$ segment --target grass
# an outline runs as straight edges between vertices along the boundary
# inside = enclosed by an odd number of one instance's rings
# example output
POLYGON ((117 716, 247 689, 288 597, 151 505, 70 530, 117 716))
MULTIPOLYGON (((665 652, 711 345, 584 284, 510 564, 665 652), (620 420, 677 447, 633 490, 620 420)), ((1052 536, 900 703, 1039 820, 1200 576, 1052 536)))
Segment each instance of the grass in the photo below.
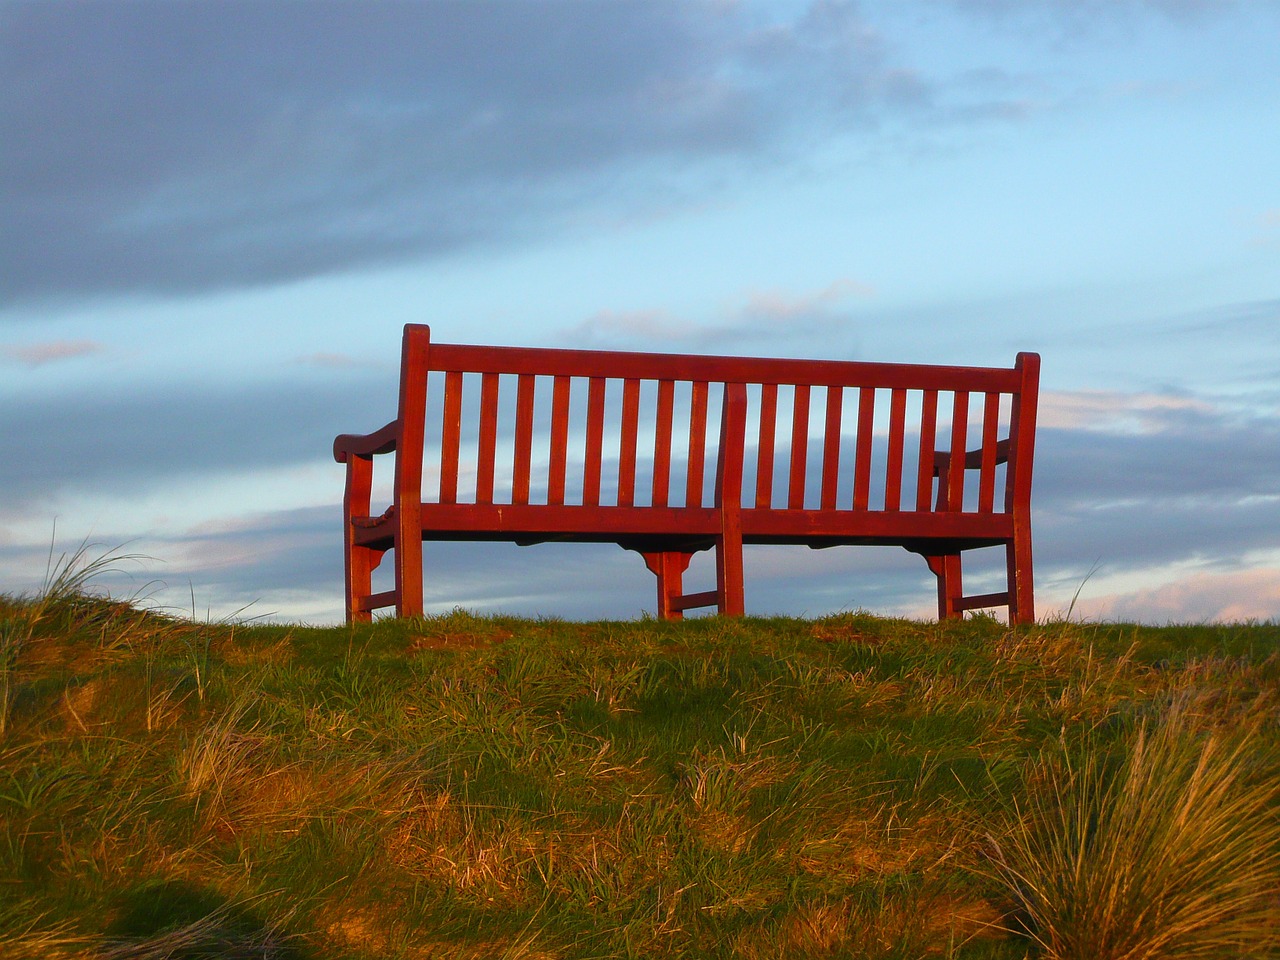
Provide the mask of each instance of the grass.
POLYGON ((332 629, 190 622, 88 594, 83 579, 73 589, 0 601, 7 646, 0 759, 0 955, 7 957, 451 958, 950 958, 958 960, 1276 956, 1279 926, 1280 628, 1266 624, 1159 628, 1055 623, 1013 631, 985 617, 944 625, 849 615, 824 618, 573 623, 455 615, 332 629))

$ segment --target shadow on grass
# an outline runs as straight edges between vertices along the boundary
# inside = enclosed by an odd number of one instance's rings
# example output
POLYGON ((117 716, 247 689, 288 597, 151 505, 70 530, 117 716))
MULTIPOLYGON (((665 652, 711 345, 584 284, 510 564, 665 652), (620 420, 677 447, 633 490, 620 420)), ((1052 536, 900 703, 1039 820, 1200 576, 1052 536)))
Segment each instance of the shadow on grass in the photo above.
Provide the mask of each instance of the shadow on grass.
POLYGON ((266 921, 249 904, 234 902, 213 890, 186 881, 151 882, 129 890, 119 899, 119 916, 109 928, 101 957, 105 960, 207 960, 311 960, 311 956, 280 924, 266 921))

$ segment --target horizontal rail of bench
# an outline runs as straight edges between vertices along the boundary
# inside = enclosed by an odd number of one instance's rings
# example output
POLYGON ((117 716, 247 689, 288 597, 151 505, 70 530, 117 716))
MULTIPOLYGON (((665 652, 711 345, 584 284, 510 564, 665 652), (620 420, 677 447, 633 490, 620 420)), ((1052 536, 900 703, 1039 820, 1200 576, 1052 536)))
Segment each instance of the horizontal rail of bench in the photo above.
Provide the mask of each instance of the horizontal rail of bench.
MULTIPOLYGON (((530 505, 431 504, 422 506, 422 534, 424 539, 523 541, 550 539, 586 542, 615 542, 634 537, 713 538, 721 532, 721 512, 713 508, 599 507, 530 505)), ((831 544, 861 542, 900 543, 917 540, 941 539, 1006 541, 1013 534, 1013 516, 1006 514, 970 514, 966 513, 790 510, 744 508, 740 513, 744 542, 831 544)), ((369 547, 389 543, 394 531, 394 517, 353 531, 355 542, 369 547)))
POLYGON ((429 354, 429 369, 444 372, 481 373, 639 380, 795 384, 938 390, 1013 392, 1020 386, 1019 376, 1015 369, 851 361, 805 360, 525 348, 432 343, 429 354))

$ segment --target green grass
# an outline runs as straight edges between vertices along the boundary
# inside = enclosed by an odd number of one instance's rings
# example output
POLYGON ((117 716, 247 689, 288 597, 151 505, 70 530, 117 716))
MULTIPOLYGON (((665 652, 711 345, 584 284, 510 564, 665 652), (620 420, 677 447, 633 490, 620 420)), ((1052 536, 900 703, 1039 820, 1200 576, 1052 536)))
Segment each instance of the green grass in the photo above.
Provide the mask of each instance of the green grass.
POLYGON ((4 645, 0 750, 0 957, 483 958, 1061 958, 1262 957, 1279 955, 1280 628, 1268 624, 1161 628, 1057 623, 1015 630, 985 617, 944 625, 847 615, 825 618, 574 623, 454 615, 334 629, 189 622, 85 594, 83 580, 35 599, 0 598, 4 645))

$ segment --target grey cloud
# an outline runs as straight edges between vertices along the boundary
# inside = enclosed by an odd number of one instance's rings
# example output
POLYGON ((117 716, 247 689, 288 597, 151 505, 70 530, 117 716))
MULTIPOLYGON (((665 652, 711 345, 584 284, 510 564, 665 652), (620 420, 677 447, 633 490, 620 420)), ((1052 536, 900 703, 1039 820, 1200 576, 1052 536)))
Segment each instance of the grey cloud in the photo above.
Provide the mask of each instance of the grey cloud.
POLYGON ((668 175, 644 186, 645 204, 672 194, 699 160, 743 156, 777 143, 783 130, 804 112, 856 109, 889 96, 876 40, 847 5, 820 4, 795 23, 756 23, 748 11, 718 4, 334 3, 241 3, 7 4, 0 11, 0 127, 7 143, 0 162, 0 210, 7 223, 2 299, 124 291, 175 292, 281 280, 410 256, 451 253, 476 243, 504 242, 547 228, 569 206, 625 193, 607 173, 638 161, 666 158, 668 175), (808 105, 797 111, 796 91, 805 91, 808 105))
POLYGON ((191 382, 164 389, 140 389, 110 394, 97 390, 64 391, 52 396, 26 395, 7 401, 0 413, 0 446, 7 454, 0 462, 0 485, 6 510, 23 510, 62 490, 139 491, 161 487, 172 477, 246 472, 329 458, 333 439, 338 433, 372 431, 395 415, 395 382, 389 376, 346 370, 325 380, 288 381, 232 387, 225 384, 191 382))
POLYGON ((1085 430, 1044 429, 1038 438, 1035 487, 1037 540, 1055 565, 1080 570, 1100 561, 1119 569, 1189 560, 1230 561, 1253 551, 1280 549, 1280 525, 1275 521, 1280 498, 1280 419, 1185 412, 1165 416, 1165 430, 1131 435, 1085 430))

